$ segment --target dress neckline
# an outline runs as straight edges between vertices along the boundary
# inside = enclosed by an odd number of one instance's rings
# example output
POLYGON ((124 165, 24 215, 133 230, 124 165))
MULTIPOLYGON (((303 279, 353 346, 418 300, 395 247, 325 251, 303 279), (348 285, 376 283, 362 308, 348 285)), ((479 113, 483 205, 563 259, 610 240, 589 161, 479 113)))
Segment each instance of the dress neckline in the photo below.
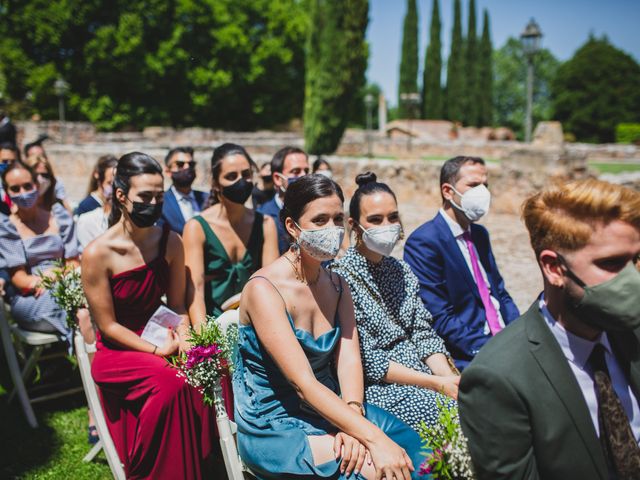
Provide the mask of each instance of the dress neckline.
POLYGON ((168 239, 169 234, 169 230, 168 225, 164 224, 163 230, 160 242, 159 249, 157 256, 148 262, 144 262, 144 263, 136 267, 118 273, 111 276, 110 280, 112 281, 115 279, 125 275, 139 272, 149 268, 159 261, 164 261, 164 263, 168 265, 165 257, 166 255, 166 247, 168 239))
MULTIPOLYGON (((254 211, 254 220, 248 240, 245 246, 245 252, 241 258, 236 262, 233 263, 226 249, 214 231, 209 223, 201 214, 194 217, 201 225, 205 231, 205 236, 211 237, 216 243, 219 248, 223 253, 226 260, 229 264, 234 266, 244 264, 248 257, 251 253, 250 248, 253 244, 254 238, 257 234, 257 226, 259 213, 254 211)), ((260 226, 263 224, 260 221, 260 226)))

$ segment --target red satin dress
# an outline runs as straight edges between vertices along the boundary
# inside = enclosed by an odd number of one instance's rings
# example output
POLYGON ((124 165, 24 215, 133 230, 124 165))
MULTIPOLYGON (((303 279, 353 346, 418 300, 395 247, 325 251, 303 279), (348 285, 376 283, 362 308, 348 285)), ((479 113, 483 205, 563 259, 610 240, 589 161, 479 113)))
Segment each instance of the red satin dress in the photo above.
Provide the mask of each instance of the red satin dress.
MULTIPOLYGON (((187 384, 168 363, 166 359, 144 352, 125 350, 109 342, 98 334, 97 350, 92 365, 92 375, 100 391, 107 424, 128 479, 198 479, 211 476, 211 468, 214 468, 217 437, 214 409, 203 405, 201 394, 187 384)), ((169 266, 164 258, 169 230, 164 230, 158 257, 149 263, 113 276, 110 280, 116 318, 119 323, 140 335, 146 323, 161 303, 161 297, 167 290, 170 279, 169 266)))

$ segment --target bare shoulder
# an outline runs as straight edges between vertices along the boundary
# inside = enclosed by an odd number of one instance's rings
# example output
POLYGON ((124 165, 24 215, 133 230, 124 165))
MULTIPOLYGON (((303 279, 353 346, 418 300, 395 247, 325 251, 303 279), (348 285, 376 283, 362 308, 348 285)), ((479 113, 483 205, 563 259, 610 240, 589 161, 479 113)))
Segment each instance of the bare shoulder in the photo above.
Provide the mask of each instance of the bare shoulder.
POLYGON ((84 267, 90 267, 92 271, 101 271, 108 270, 110 267, 112 257, 117 247, 114 242, 109 229, 106 233, 98 237, 89 243, 82 253, 82 258, 81 262, 84 267))
POLYGON ((183 232, 183 239, 192 238, 204 238, 204 233, 201 225, 199 221, 193 218, 186 222, 183 232))

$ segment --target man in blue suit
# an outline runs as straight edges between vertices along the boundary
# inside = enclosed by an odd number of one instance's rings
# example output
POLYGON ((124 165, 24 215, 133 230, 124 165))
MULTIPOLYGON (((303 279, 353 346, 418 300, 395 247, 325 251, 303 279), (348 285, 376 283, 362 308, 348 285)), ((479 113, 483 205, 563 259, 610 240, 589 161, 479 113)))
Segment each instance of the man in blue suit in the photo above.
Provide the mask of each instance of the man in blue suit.
POLYGON ((157 225, 168 224, 173 231, 181 235, 183 231, 185 223, 191 218, 206 207, 208 203, 209 193, 193 190, 191 186, 196 177, 196 163, 193 157, 193 149, 189 147, 177 147, 170 150, 165 158, 165 172, 172 180, 172 186, 165 192, 162 216, 157 225))
POLYGON ((519 310, 506 290, 495 260, 486 228, 475 223, 489 210, 490 194, 487 188, 487 167, 481 158, 459 156, 446 161, 441 170, 440 183, 443 206, 435 217, 415 230, 407 240, 404 252, 404 258, 420 281, 420 295, 426 307, 433 315, 435 329, 444 340, 458 368, 462 370, 490 338, 519 316, 519 310))
POLYGON ((290 241, 282 223, 280 220, 279 215, 283 205, 284 195, 288 186, 303 176, 309 174, 309 168, 308 155, 302 149, 290 146, 286 146, 275 153, 271 161, 271 171, 276 193, 272 199, 256 207, 258 212, 273 217, 277 225, 278 237, 278 244, 280 255, 288 250, 290 241))

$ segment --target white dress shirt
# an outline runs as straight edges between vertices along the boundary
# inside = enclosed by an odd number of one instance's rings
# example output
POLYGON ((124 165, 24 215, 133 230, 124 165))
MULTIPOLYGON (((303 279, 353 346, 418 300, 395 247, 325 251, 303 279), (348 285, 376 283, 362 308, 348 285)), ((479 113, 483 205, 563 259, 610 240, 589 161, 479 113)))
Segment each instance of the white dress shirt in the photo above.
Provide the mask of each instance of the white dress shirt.
MULTIPOLYGON (((442 216, 449 227, 464 258, 468 268, 475 283, 476 282, 471 261, 471 259, 467 243, 463 236, 465 232, 461 226, 447 215, 445 211, 441 208, 438 213, 442 216)), ((500 326, 504 328, 505 324, 500 311, 500 303, 492 294, 491 289, 491 285, 489 281, 485 270, 480 259, 477 249, 474 244, 473 247, 481 273, 489 290, 491 301, 495 308, 497 313, 500 326)), ((484 333, 488 335, 491 333, 488 323, 485 320, 484 333)), ((470 228, 466 231, 470 232, 470 228)))
POLYGON ((554 319, 546 306, 543 295, 538 302, 540 310, 546 322, 561 348, 578 383, 589 410, 591 418, 597 434, 599 435, 598 408, 597 406, 596 387, 587 362, 596 344, 601 343, 605 349, 605 359, 613 387, 623 406, 631 425, 635 438, 640 441, 640 409, 637 400, 618 362, 612 352, 607 333, 603 332, 597 340, 591 341, 575 335, 568 331, 554 319))
POLYGON ((188 194, 184 194, 179 191, 172 184, 171 189, 175 196, 179 206, 181 212, 185 222, 192 218, 200 209, 197 203, 193 189, 188 194))
POLYGON ((77 219, 76 225, 77 237, 82 250, 94 239, 103 233, 108 229, 108 216, 101 207, 92 210, 81 215, 77 219))

